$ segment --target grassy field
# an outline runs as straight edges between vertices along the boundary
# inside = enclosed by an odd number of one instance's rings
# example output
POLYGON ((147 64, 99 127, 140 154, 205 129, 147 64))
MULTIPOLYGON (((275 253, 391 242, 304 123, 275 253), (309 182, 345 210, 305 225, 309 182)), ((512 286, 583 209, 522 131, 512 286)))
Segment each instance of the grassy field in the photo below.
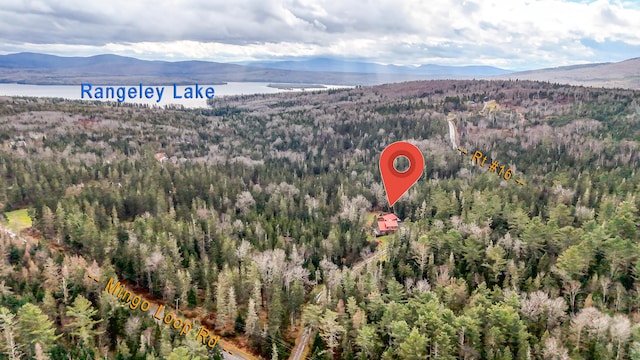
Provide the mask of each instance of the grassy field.
POLYGON ((3 224, 12 231, 17 234, 21 231, 28 228, 32 226, 32 221, 28 213, 28 209, 20 209, 22 210, 17 210, 5 213, 8 220, 3 224))

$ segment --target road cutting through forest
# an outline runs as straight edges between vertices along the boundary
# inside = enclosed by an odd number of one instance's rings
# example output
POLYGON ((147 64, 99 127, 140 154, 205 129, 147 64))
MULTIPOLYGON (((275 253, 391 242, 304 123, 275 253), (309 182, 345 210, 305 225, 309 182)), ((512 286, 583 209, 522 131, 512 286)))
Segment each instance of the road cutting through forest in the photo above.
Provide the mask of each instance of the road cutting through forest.
MULTIPOLYGON (((120 281, 116 282, 112 277, 103 289, 107 292, 112 294, 122 300, 128 295, 127 300, 132 302, 135 299, 143 299, 138 301, 135 308, 129 305, 132 310, 135 310, 144 303, 147 305, 146 310, 142 309, 143 312, 147 312, 149 316, 153 317, 156 323, 167 326, 166 332, 173 330, 178 331, 180 335, 188 335, 195 336, 196 340, 202 341, 203 345, 213 348, 217 345, 221 347, 224 358, 228 360, 253 360, 259 358, 241 349, 230 342, 224 340, 221 336, 216 334, 202 325, 194 326, 196 324, 195 319, 199 324, 201 320, 197 317, 181 314, 181 318, 178 318, 179 311, 160 303, 138 295, 133 296, 135 293, 131 287, 120 281), (180 320, 180 326, 176 327, 177 320, 180 320), (170 316, 169 320, 166 319, 170 316)), ((86 275, 95 281, 100 282, 100 279, 92 274, 86 275)))
MULTIPOLYGON (((208 345, 207 340, 215 341, 221 347, 224 360, 258 360, 256 356, 242 349, 231 342, 220 337, 208 329, 209 333, 197 332, 198 328, 203 330, 204 326, 194 327, 196 320, 199 325, 204 314, 197 312, 198 316, 189 316, 160 302, 150 299, 146 293, 139 291, 135 291, 133 287, 120 280, 119 285, 113 285, 117 282, 111 279, 111 286, 105 279, 100 279, 98 274, 87 273, 87 277, 101 284, 101 287, 106 286, 112 291, 104 290, 115 295, 119 293, 123 299, 126 295, 129 301, 135 297, 139 297, 138 305, 132 310, 141 311, 138 307, 145 303, 145 311, 150 317, 155 317, 154 321, 159 324, 167 326, 166 331, 173 331, 175 326, 165 322, 165 315, 170 311, 174 314, 180 314, 184 320, 182 326, 176 329, 182 335, 187 335, 184 325, 185 321, 190 321, 194 330, 191 335, 196 336, 200 333, 200 340, 205 340, 204 346, 208 345)), ((306 327, 301 331, 291 352, 289 360, 299 360, 307 358, 305 353, 309 343, 315 334, 313 329, 306 327)), ((353 265, 350 269, 355 272, 361 271, 365 266, 382 258, 387 252, 386 247, 377 251, 368 257, 353 265)), ((36 238, 15 233, 0 224, 0 232, 3 232, 14 241, 32 245, 38 242, 36 238)), ((323 287, 310 303, 319 303, 326 293, 326 288, 323 287)), ((51 250, 70 252, 66 247, 53 244, 57 246, 50 246, 51 250)))
MULTIPOLYGON (((309 327, 305 327, 296 340, 295 346, 291 353, 289 360, 299 360, 308 358, 304 355, 308 344, 315 334, 315 331, 309 327)), ((368 257, 360 261, 352 266, 351 269, 354 273, 361 271, 365 266, 373 262, 376 262, 387 254, 387 247, 380 249, 368 257)), ((314 297, 314 302, 318 304, 325 295, 326 291, 326 287, 323 286, 322 290, 314 297)))
MULTIPOLYGON (((230 342, 220 337, 217 342, 221 349, 224 359, 229 360, 257 360, 257 357, 242 349, 230 342)), ((16 243, 29 244, 31 247, 38 243, 38 239, 21 233, 15 233, 0 223, 0 234, 6 236, 16 243)), ((148 314, 153 317, 164 305, 158 302, 152 300, 145 296, 144 299, 148 304, 148 314)), ((67 253, 73 252, 64 246, 53 243, 41 241, 45 244, 53 251, 61 251, 67 253)), ((132 287, 125 283, 119 282, 122 287, 122 291, 127 291, 132 294, 136 293, 132 287)), ((95 274, 87 273, 87 277, 97 282, 102 283, 101 279, 95 274)), ((193 316, 189 317, 182 314, 184 318, 193 322, 194 319, 200 322, 199 318, 193 316)), ((155 321, 163 323, 164 315, 159 321, 156 317, 155 321)), ((206 335, 201 332, 201 339, 206 335)), ((176 315, 179 312, 172 309, 176 315)), ((196 331, 193 336, 198 336, 196 331)), ((174 329, 167 329, 168 332, 174 329)), ((141 300, 140 305, 143 304, 141 300)))

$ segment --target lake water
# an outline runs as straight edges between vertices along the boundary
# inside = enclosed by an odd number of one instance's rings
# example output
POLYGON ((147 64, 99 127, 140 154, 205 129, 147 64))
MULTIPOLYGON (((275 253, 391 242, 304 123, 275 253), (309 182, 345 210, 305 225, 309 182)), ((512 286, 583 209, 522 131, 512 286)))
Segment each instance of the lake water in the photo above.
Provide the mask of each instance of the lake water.
MULTIPOLYGON (((14 84, 0 84, 0 96, 54 97, 75 100, 88 100, 85 94, 85 99, 81 98, 81 85, 36 85, 14 84)), ((224 85, 205 85, 199 84, 200 87, 212 86, 215 90, 215 94, 214 99, 221 96, 236 95, 264 94, 284 92, 293 92, 302 91, 301 89, 286 90, 268 87, 269 83, 257 82, 230 82, 224 85)), ((164 86, 165 89, 160 103, 156 102, 157 97, 149 99, 126 99, 125 103, 131 103, 155 105, 162 106, 172 104, 182 105, 189 108, 207 108, 206 99, 175 99, 173 95, 174 90, 172 85, 164 86)), ((177 86, 176 93, 182 96, 187 86, 177 86)), ((322 90, 337 88, 350 88, 350 86, 324 85, 327 88, 322 90)), ((136 87, 135 85, 123 85, 125 88, 136 87)), ((305 91, 314 91, 322 89, 306 89, 305 91)), ((117 99, 103 99, 106 101, 117 101, 117 99)), ((150 85, 143 84, 143 88, 150 85)), ((150 86, 155 89, 156 86, 150 86)), ((116 88, 119 86, 112 86, 116 88)))

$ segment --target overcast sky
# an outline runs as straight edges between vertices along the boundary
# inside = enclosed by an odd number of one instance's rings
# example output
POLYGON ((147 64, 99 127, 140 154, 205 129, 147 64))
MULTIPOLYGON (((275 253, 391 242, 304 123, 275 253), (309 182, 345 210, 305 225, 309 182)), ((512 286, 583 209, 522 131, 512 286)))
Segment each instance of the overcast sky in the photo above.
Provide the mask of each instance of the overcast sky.
POLYGON ((617 61, 640 56, 640 1, 498 0, 379 0, 375 1, 333 0, 113 0, 105 1, 69 0, 1 0, 0 10, 0 54, 26 51, 78 56, 111 53, 146 59, 173 60, 197 59, 224 62, 312 56, 328 56, 395 64, 488 65, 517 70, 591 62, 617 61))

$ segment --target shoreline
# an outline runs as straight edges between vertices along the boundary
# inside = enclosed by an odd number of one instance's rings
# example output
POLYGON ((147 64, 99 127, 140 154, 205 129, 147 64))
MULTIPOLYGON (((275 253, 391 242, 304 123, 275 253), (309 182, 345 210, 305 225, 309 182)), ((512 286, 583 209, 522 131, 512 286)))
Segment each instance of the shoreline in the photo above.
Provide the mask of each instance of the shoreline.
POLYGON ((328 87, 327 86, 320 84, 315 84, 293 83, 268 83, 267 87, 285 90, 302 89, 325 89, 328 87))

